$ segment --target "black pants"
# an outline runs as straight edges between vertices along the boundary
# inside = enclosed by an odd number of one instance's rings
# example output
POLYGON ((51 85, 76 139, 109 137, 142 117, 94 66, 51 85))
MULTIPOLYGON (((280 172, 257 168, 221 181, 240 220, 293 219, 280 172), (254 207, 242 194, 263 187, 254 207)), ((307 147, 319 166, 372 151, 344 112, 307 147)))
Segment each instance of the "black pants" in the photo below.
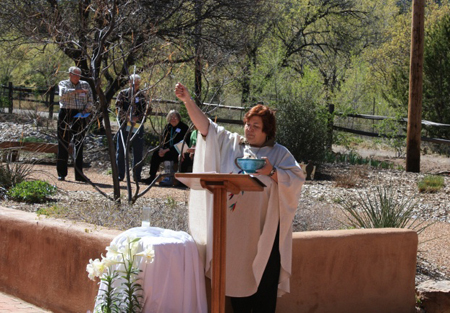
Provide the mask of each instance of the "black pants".
POLYGON ((82 173, 83 171, 83 143, 85 132, 85 119, 79 118, 74 118, 74 116, 83 111, 71 109, 60 109, 58 117, 58 131, 57 129, 58 141, 57 166, 57 173, 59 177, 66 177, 68 170, 69 144, 73 141, 75 165, 75 179, 79 180, 83 179, 82 173))
POLYGON ((150 166, 150 179, 153 180, 156 176, 156 174, 162 161, 173 161, 174 163, 178 163, 178 155, 177 151, 172 151, 175 149, 171 149, 162 157, 159 156, 158 150, 154 151, 154 152, 151 159, 150 166))
POLYGON ((189 153, 185 153, 184 155, 184 159, 181 161, 179 166, 180 170, 178 170, 182 173, 192 172, 193 160, 189 155, 189 153))
POLYGON ((256 293, 247 297, 231 297, 230 299, 234 313, 275 313, 276 308, 278 285, 281 265, 279 249, 279 230, 278 228, 270 256, 256 293))

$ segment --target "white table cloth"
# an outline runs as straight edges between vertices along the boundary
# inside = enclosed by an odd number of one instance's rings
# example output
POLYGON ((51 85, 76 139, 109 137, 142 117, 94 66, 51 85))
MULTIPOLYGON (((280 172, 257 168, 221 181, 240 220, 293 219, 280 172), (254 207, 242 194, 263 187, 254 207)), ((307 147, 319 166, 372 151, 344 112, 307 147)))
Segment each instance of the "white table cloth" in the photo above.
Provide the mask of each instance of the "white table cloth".
POLYGON ((144 290, 144 303, 143 312, 150 313, 197 313, 207 313, 207 304, 205 286, 204 268, 199 258, 197 247, 191 236, 184 231, 176 231, 154 227, 138 227, 127 230, 112 240, 111 245, 117 245, 127 241, 127 237, 141 237, 138 253, 144 250, 152 244, 155 254, 153 263, 145 263, 144 257, 139 265, 142 279, 140 283, 144 290))

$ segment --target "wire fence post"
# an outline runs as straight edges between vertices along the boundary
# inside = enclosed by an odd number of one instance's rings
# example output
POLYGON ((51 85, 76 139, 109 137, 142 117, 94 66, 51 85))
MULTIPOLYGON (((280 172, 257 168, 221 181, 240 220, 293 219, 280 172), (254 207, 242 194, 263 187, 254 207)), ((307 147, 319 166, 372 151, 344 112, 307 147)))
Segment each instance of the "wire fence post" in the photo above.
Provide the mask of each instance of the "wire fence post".
POLYGON ((55 86, 52 86, 50 90, 49 105, 49 118, 51 119, 53 118, 54 106, 55 88, 56 90, 55 86))
POLYGON ((8 85, 8 98, 9 104, 8 111, 11 115, 13 112, 13 86, 12 82, 9 82, 8 85))
POLYGON ((327 149, 332 152, 333 134, 333 130, 334 116, 334 112, 335 108, 334 104, 328 104, 328 113, 327 132, 327 149))

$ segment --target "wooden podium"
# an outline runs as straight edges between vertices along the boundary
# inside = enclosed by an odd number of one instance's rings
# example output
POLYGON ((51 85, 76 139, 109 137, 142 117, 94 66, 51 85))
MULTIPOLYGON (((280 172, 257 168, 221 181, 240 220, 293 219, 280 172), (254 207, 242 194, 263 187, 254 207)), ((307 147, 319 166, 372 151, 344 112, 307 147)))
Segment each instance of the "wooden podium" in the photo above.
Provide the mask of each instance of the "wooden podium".
POLYGON ((226 262, 226 228, 227 206, 227 191, 236 194, 242 191, 262 191, 265 186, 262 182, 255 177, 249 175, 235 174, 197 173, 176 173, 175 177, 181 182, 192 189, 197 190, 206 189, 213 193, 213 246, 212 269, 212 278, 211 311, 214 313, 225 313, 226 262))

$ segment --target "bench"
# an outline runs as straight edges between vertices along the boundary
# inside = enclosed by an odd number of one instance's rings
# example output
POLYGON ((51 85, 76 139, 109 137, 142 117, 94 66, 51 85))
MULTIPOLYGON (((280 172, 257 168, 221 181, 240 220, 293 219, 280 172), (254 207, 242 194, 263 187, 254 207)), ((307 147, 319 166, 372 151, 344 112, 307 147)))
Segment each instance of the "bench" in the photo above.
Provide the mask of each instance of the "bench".
MULTIPOLYGON (((42 153, 52 153, 56 155, 58 150, 58 145, 50 143, 31 142, 9 141, 0 142, 0 150, 6 150, 6 153, 3 153, 2 161, 7 161, 14 162, 18 160, 19 152, 21 150, 42 153)), ((69 153, 72 153, 72 147, 69 148, 69 153)))

